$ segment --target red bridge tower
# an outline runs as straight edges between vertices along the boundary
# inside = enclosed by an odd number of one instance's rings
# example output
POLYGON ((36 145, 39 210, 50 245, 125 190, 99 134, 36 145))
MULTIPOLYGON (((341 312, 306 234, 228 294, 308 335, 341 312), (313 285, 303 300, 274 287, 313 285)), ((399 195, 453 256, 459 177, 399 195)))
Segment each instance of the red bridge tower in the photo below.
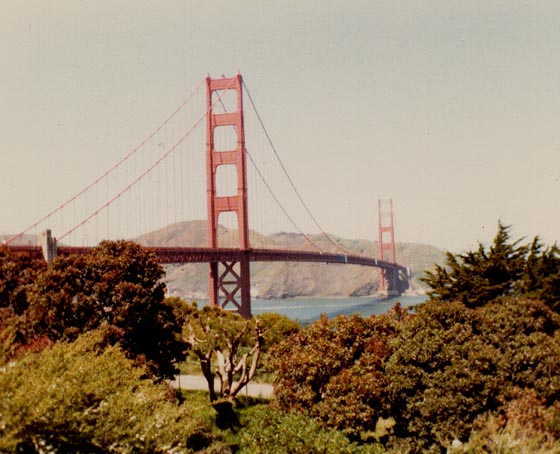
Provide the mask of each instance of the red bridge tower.
MULTIPOLYGON (((394 218, 393 203, 392 199, 378 199, 378 224, 379 228, 378 255, 379 260, 387 261, 392 263, 396 263, 396 254, 395 237, 394 218)), ((380 268, 380 280, 379 291, 389 294, 395 289, 395 283, 390 281, 395 277, 380 268)))
POLYGON ((249 242, 247 188, 245 141, 243 105, 243 85, 242 78, 240 74, 232 78, 206 79, 207 95, 207 199, 209 247, 218 248, 217 227, 221 213, 234 212, 237 218, 239 237, 239 246, 242 251, 242 257, 239 261, 229 262, 209 262, 209 298, 211 304, 225 307, 230 303, 234 305, 242 316, 248 319, 251 315, 250 272, 249 252, 250 246, 249 242), (229 196, 217 196, 216 191, 216 182, 217 168, 222 165, 235 165, 237 177, 237 194, 229 196), (215 129, 224 126, 233 126, 237 137, 237 146, 234 150, 219 151, 215 150, 215 129), (219 97, 219 91, 235 90, 237 99, 235 111, 223 113, 213 113, 215 101, 214 94, 219 97))

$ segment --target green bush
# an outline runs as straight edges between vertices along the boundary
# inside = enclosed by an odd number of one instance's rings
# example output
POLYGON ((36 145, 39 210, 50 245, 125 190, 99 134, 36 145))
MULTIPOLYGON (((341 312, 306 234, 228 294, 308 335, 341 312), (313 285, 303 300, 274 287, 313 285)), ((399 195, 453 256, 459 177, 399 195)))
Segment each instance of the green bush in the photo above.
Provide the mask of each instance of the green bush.
POLYGON ((287 453, 296 454, 376 454, 385 452, 381 445, 360 445, 349 441, 341 432, 325 429, 312 419, 300 414, 284 413, 266 406, 261 405, 252 408, 244 414, 242 421, 244 428, 239 432, 240 448, 240 454, 283 454, 287 453))
POLYGON ((145 370, 135 367, 118 347, 112 346, 99 353, 105 334, 95 331, 80 337, 74 344, 60 343, 35 354, 29 354, 6 366, 0 373, 0 452, 104 452, 121 453, 144 452, 190 452, 210 446, 214 438, 205 424, 192 414, 187 404, 179 405, 166 385, 157 385, 148 380, 142 380, 145 370))
POLYGON ((482 321, 480 329, 483 340, 497 350, 496 364, 504 398, 508 400, 515 397, 515 388, 527 388, 534 389, 539 397, 544 399, 546 403, 550 404, 560 399, 560 315, 553 311, 544 303, 520 297, 498 298, 478 311, 482 321), (514 394, 509 395, 513 390, 514 394))
POLYGON ((558 315, 542 303, 521 298, 510 297, 499 299, 479 309, 470 309, 460 303, 428 303, 418 310, 418 315, 407 321, 393 343, 395 349, 385 366, 385 378, 389 383, 392 411, 396 421, 395 432, 397 436, 408 439, 415 450, 433 446, 447 446, 454 439, 466 441, 478 416, 489 411, 497 411, 505 401, 514 397, 516 388, 533 389, 549 403, 558 398, 560 390, 560 344, 558 315))
POLYGON ((262 328, 264 340, 260 363, 260 367, 257 370, 255 377, 258 381, 273 382, 275 375, 275 371, 273 359, 271 351, 276 346, 301 330, 301 325, 297 322, 283 315, 275 313, 264 313, 256 316, 255 319, 258 320, 262 328))
POLYGON ((463 439, 467 437, 476 416, 499 405, 498 398, 500 390, 496 363, 499 353, 494 347, 487 345, 480 336, 480 319, 477 314, 460 303, 439 304, 433 303, 420 308, 417 315, 408 321, 394 340, 395 350, 386 365, 385 372, 391 399, 391 412, 396 420, 395 432, 398 436, 416 440, 420 448, 436 443, 445 446, 455 438, 463 439))
POLYGON ((475 427, 467 442, 463 444, 456 442, 449 451, 456 454, 463 453, 496 452, 507 454, 556 454, 560 452, 560 429, 557 425, 560 414, 558 405, 546 407, 543 401, 531 390, 517 390, 516 398, 506 403, 499 414, 491 413, 484 415, 477 420, 475 427))

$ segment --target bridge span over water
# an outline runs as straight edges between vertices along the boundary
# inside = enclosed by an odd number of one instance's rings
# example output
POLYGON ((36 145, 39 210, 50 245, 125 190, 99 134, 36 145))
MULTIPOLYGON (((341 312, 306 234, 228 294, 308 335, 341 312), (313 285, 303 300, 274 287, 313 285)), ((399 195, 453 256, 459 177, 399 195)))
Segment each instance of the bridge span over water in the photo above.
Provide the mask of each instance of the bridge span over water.
POLYGON ((249 100, 270 146, 290 184, 302 205, 323 234, 340 253, 323 251, 307 234, 302 234, 315 251, 253 248, 249 240, 247 157, 279 206, 293 224, 293 219, 282 205, 254 161, 245 144, 244 92, 247 88, 240 74, 230 78, 206 79, 206 109, 181 138, 142 173, 106 202, 62 235, 59 246, 48 230, 42 235, 41 246, 18 246, 16 240, 64 209, 105 178, 125 162, 166 126, 167 122, 186 105, 187 101, 144 141, 118 161, 114 166, 54 210, 6 242, 13 252, 38 258, 45 257, 49 262, 57 256, 87 253, 92 247, 69 246, 61 244, 66 237, 89 222, 133 187, 171 154, 205 118, 206 125, 206 157, 207 229, 208 247, 147 247, 163 264, 180 263, 209 263, 209 298, 211 304, 224 306, 232 305, 245 317, 251 317, 250 262, 303 262, 369 266, 380 270, 380 289, 390 294, 400 294, 408 288, 409 273, 406 267, 397 263, 392 201, 388 210, 384 208, 379 200, 378 258, 355 255, 341 246, 322 229, 304 201, 282 162, 250 94, 249 100), (239 235, 237 248, 223 248, 218 243, 218 223, 220 215, 225 213, 235 214, 239 235), (234 168, 236 176, 236 189, 233 194, 223 195, 217 190, 218 170, 223 166, 234 168), (216 142, 216 130, 224 127, 233 129, 236 137, 230 149, 221 149, 216 142), (233 108, 228 109, 222 99, 228 92, 235 100, 233 108))

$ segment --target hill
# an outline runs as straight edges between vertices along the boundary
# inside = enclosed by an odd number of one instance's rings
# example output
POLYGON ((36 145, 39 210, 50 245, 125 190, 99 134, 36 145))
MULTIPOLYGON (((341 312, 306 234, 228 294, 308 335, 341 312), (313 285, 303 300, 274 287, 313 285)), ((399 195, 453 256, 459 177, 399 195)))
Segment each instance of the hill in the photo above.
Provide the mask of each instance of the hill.
MULTIPOLYGON (((252 296, 262 298, 284 298, 300 296, 311 297, 325 296, 330 297, 363 296, 375 294, 379 281, 379 272, 373 268, 350 265, 303 263, 252 263, 251 268, 252 296)), ((134 240, 145 246, 194 246, 202 247, 207 245, 206 221, 191 221, 172 224, 162 229, 140 236, 134 240)), ((169 293, 189 299, 207 298, 207 280, 208 268, 206 264, 183 264, 181 265, 168 265, 166 281, 169 293)), ((424 271, 432 267, 434 263, 443 263, 444 252, 430 245, 412 243, 397 243, 398 262, 412 269, 412 291, 422 292, 422 287, 419 280, 424 271)), ((279 248, 309 250, 314 250, 301 234, 283 232, 270 235, 263 235, 257 232, 250 231, 250 243, 256 248, 279 248)), ((335 237, 336 241, 346 249, 354 253, 375 257, 377 253, 377 243, 366 240, 351 240, 335 237)), ((236 247, 238 231, 219 226, 219 244, 223 247, 236 247)), ((310 235, 311 239, 325 252, 336 252, 336 248, 322 235, 310 235)))

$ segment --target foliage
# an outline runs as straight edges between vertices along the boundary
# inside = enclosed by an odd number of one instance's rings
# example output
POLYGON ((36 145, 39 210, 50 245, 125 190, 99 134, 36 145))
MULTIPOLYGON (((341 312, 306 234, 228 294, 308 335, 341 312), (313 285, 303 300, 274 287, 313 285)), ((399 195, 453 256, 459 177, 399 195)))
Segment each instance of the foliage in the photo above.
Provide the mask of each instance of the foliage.
POLYGON ((497 400, 500 389, 495 361, 499 352, 480 338, 480 320, 476 313, 460 303, 439 304, 433 303, 424 306, 418 311, 418 315, 407 321, 394 341, 395 350, 385 368, 391 398, 392 414, 396 420, 395 432, 399 436, 417 440, 420 447, 438 443, 444 446, 455 438, 463 439, 468 435, 475 417, 490 408, 496 408, 499 404, 497 400))
POLYGON ((446 268, 436 264, 436 270, 426 272, 426 277, 422 279, 431 289, 428 293, 432 299, 440 301, 459 301, 470 307, 479 307, 499 296, 511 294, 514 290, 516 282, 522 279, 526 266, 528 247, 519 245, 519 241, 510 243, 509 227, 499 223, 497 233, 491 246, 487 249, 480 243, 477 250, 459 254, 447 253, 446 268))
POLYGON ((292 335, 300 331, 301 325, 297 322, 283 315, 275 313, 264 313, 255 316, 263 330, 264 343, 263 346, 263 351, 268 351, 273 347, 286 339, 292 335))
POLYGON ((184 338, 191 350, 191 355, 199 360, 202 373, 207 380, 211 402, 223 399, 231 401, 250 380, 254 377, 264 342, 262 330, 257 320, 252 319, 248 320, 244 319, 238 314, 212 306, 206 306, 199 310, 195 303, 181 308, 184 322, 183 331, 184 338), (215 389, 215 378, 219 380, 219 390, 215 389))
POLYGON ((481 322, 480 328, 482 340, 497 351, 495 362, 502 389, 501 393, 506 399, 515 398, 515 388, 533 388, 548 404, 560 399, 560 316, 543 303, 522 297, 499 298, 478 311, 481 322))
POLYGON ((396 420, 395 433, 410 440, 416 449, 432 445, 446 446, 454 439, 467 440, 476 418, 487 411, 495 411, 500 408, 502 401, 513 397, 516 388, 532 388, 550 403, 558 398, 560 390, 560 324, 558 316, 542 303, 521 298, 504 297, 480 309, 471 309, 458 302, 445 304, 432 302, 419 309, 417 315, 406 322, 394 342, 394 351, 385 368, 386 379, 389 383, 393 416, 396 420))
POLYGON ((433 272, 427 272, 423 280, 432 289, 428 292, 432 300, 443 301, 459 301, 470 307, 480 307, 500 296, 515 295, 527 296, 542 301, 554 310, 560 313, 560 249, 555 245, 545 248, 537 237, 528 245, 519 245, 520 241, 510 242, 509 227, 500 224, 492 244, 487 250, 481 243, 477 250, 459 254, 447 253, 446 267, 437 265, 433 272))
POLYGON ((557 404, 548 408, 533 390, 517 390, 517 397, 505 404, 499 413, 491 413, 483 415, 478 419, 468 441, 464 445, 455 441, 455 446, 450 449, 450 453, 464 453, 497 452, 511 454, 527 454, 531 453, 544 454, 560 453, 560 424, 560 409, 557 404))
POLYGON ((512 454, 556 454, 560 453, 560 443, 547 438, 544 434, 528 432, 523 426, 516 423, 510 423, 502 427, 498 418, 492 417, 487 420, 485 426, 480 429, 473 431, 468 441, 463 444, 458 442, 447 451, 451 454, 455 454, 466 453, 470 454, 489 453, 512 454))
POLYGON ((357 316, 340 316, 330 320, 324 317, 292 336, 273 350, 274 364, 277 374, 275 393, 280 408, 290 411, 295 410, 317 418, 327 425, 341 430, 353 438, 372 438, 378 418, 384 415, 387 406, 385 389, 387 385, 382 368, 383 362, 392 353, 388 341, 397 334, 399 321, 407 315, 399 306, 390 313, 382 316, 364 318, 357 316))
MULTIPOLYGON (((42 260, 38 260, 32 259, 24 255, 17 255, 10 253, 6 248, 0 248, 0 309, 9 308, 14 314, 19 315, 23 313, 28 306, 27 289, 28 285, 33 282, 39 272, 43 270, 46 266, 42 260)), ((4 312, 2 317, 6 317, 8 313, 4 312)))
POLYGON ((262 365, 257 370, 255 378, 262 381, 273 382, 275 375, 275 371, 271 351, 277 345, 286 340, 291 336, 300 331, 301 325, 297 322, 283 315, 275 313, 263 313, 255 317, 258 321, 262 329, 264 339, 260 364, 262 365))
POLYGON ((105 323, 111 326, 112 342, 118 342, 131 358, 146 365, 150 372, 156 376, 171 378, 176 370, 174 363, 185 358, 184 350, 186 346, 180 339, 180 326, 171 307, 163 303, 165 286, 160 281, 163 275, 163 270, 153 255, 133 243, 122 241, 106 241, 86 254, 57 258, 49 267, 38 274, 28 291, 29 306, 19 319, 16 340, 23 345, 34 342, 38 338, 45 337, 51 341, 72 341, 81 333, 94 329, 105 323))
POLYGON ((61 342, 36 354, 28 354, 0 372, 0 452, 103 452, 122 453, 145 452, 189 452, 209 446, 214 439, 205 424, 192 414, 187 404, 179 405, 172 398, 168 386, 141 379, 145 371, 134 366, 118 346, 111 346, 99 353, 99 344, 104 342, 105 333, 103 328, 81 336, 71 344, 61 342))
POLYGON ((529 247, 529 252, 527 257, 525 271, 522 277, 516 284, 516 290, 518 294, 525 295, 543 302, 553 309, 555 312, 560 313, 560 249, 555 245, 545 248, 536 237, 529 247))
POLYGON ((246 426, 239 432, 240 444, 240 454, 282 454, 286 453, 299 454, 375 454, 385 452, 381 446, 372 444, 368 445, 360 445, 350 442, 341 432, 325 429, 312 419, 300 414, 284 413, 266 406, 262 405, 252 408, 246 412, 242 421, 246 426))
POLYGON ((501 409, 502 417, 508 424, 516 424, 524 428, 529 435, 545 435, 548 439, 560 440, 560 402, 558 401, 547 407, 546 401, 538 396, 534 390, 526 389, 518 389, 511 395, 512 399, 506 402, 501 409))

